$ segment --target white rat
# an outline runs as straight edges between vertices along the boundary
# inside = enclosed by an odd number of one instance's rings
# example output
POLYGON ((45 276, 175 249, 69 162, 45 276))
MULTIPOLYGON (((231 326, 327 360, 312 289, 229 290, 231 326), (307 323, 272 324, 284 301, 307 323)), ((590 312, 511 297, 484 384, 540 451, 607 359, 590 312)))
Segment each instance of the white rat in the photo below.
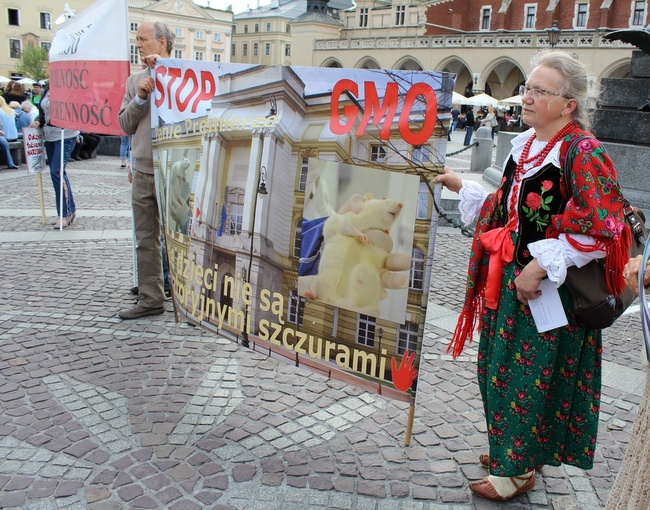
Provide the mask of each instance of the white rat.
POLYGON ((318 299, 340 307, 354 310, 368 315, 379 316, 379 302, 387 297, 386 289, 405 288, 408 283, 407 275, 397 275, 391 272, 410 269, 410 256, 405 254, 391 254, 393 243, 389 231, 402 209, 402 204, 394 200, 386 199, 375 199, 370 195, 354 195, 339 213, 334 213, 325 221, 323 230, 324 240, 317 276, 299 278, 299 293, 305 297, 318 299))

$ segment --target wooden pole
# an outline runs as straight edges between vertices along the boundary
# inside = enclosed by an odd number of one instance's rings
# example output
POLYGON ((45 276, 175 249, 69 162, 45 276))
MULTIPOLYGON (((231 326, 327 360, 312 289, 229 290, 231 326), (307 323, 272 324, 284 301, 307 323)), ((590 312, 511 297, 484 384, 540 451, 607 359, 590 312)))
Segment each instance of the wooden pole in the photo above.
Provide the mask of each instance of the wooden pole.
POLYGON ((42 224, 46 226, 46 217, 44 201, 44 192, 42 178, 42 173, 40 172, 36 175, 38 175, 38 179, 39 195, 41 211, 42 219, 42 224))
POLYGON ((405 437, 405 446, 410 446, 410 444, 414 419, 415 407, 415 403, 412 403, 409 408, 409 412, 405 437))

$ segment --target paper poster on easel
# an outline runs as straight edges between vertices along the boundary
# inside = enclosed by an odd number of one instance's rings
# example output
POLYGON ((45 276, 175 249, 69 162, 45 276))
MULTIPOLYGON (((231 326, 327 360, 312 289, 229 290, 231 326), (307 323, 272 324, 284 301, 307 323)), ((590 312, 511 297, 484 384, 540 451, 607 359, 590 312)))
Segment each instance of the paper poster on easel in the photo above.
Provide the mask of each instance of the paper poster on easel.
POLYGON ((190 321, 230 337, 245 347, 385 396, 415 404, 436 229, 428 181, 443 169, 454 76, 439 72, 290 67, 270 67, 160 59, 154 72, 156 87, 152 104, 152 140, 157 181, 176 310, 190 321))

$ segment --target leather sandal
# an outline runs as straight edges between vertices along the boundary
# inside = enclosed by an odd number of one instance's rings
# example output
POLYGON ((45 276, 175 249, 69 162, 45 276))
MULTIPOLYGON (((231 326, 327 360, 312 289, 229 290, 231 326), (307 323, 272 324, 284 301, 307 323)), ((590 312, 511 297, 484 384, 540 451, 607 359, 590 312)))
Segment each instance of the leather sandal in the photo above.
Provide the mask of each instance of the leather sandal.
POLYGON ((492 483, 490 482, 488 477, 483 478, 481 481, 469 483, 470 490, 475 494, 486 499, 494 501, 506 501, 525 493, 533 489, 535 485, 536 474, 534 471, 531 476, 527 478, 525 478, 518 476, 509 477, 511 481, 516 488, 515 492, 511 495, 506 497, 500 495, 492 483))
MULTIPOLYGON (((488 468, 489 468, 489 464, 490 460, 489 454, 480 454, 479 457, 479 462, 483 467, 488 468)), ((535 466, 535 471, 541 471, 541 469, 545 466, 542 464, 535 466)))

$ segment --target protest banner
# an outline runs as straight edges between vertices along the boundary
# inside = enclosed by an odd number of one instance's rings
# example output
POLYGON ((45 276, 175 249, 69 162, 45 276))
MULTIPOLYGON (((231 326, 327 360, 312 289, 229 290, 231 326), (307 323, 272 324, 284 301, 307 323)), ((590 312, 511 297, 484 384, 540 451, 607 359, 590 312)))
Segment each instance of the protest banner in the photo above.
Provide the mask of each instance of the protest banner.
POLYGON ((130 73, 128 45, 128 13, 126 0, 99 0, 61 25, 52 42, 49 53, 50 61, 49 87, 51 124, 55 126, 101 134, 116 135, 123 134, 117 122, 117 117, 124 94, 125 83, 130 73))
POLYGON ((42 224, 46 225, 46 220, 42 174, 46 167, 47 161, 44 143, 44 136, 42 128, 36 128, 24 127, 22 132, 23 134, 23 147, 28 170, 28 174, 32 175, 37 173, 42 224))
POLYGON ((38 174, 44 171, 46 167, 46 157, 44 143, 44 137, 42 128, 35 128, 25 127, 23 130, 23 142, 25 157, 29 174, 38 174))
POLYGON ((439 72, 248 66, 161 59, 154 72, 156 86, 152 103, 152 135, 157 182, 176 308, 192 322, 216 331, 227 333, 247 347, 411 404, 415 401, 436 228, 428 180, 443 168, 454 76, 439 72))

